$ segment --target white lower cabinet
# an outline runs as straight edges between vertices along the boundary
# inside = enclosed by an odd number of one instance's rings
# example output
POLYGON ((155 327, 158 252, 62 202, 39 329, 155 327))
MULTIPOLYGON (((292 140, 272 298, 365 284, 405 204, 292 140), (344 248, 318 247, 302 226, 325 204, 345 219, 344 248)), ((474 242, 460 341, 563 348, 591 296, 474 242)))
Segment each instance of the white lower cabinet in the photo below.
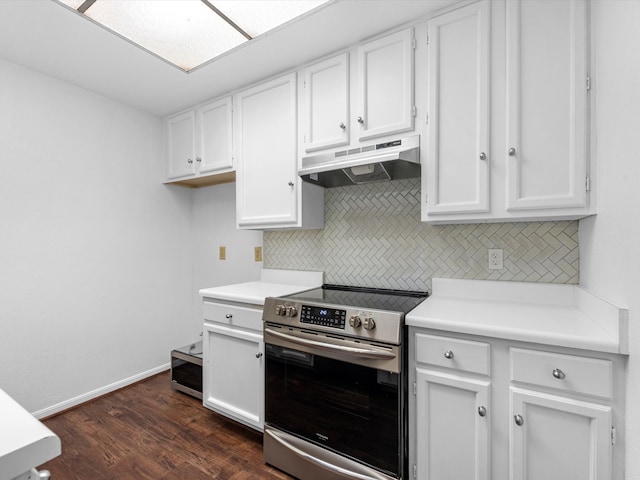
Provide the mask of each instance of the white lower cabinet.
POLYGON ((510 452, 511 480, 563 480, 570 479, 603 480, 611 478, 611 432, 612 410, 611 406, 589 402, 579 401, 565 396, 551 395, 540 392, 524 390, 512 387, 510 393, 512 422, 510 431, 511 445, 510 452))
POLYGON ((264 349, 262 330, 262 308, 255 306, 242 306, 220 303, 212 303, 205 300, 204 305, 205 317, 203 347, 203 406, 255 429, 262 431, 264 424, 264 349))
POLYGON ((427 370, 418 369, 416 374, 417 432, 416 453, 420 460, 416 465, 416 479, 466 479, 489 480, 489 426, 487 417, 489 410, 489 382, 427 370))
POLYGON ((624 476, 624 420, 624 360, 618 355, 436 331, 411 327, 409 345, 409 374, 414 390, 409 402, 409 459, 414 479, 428 480, 622 480, 624 476))

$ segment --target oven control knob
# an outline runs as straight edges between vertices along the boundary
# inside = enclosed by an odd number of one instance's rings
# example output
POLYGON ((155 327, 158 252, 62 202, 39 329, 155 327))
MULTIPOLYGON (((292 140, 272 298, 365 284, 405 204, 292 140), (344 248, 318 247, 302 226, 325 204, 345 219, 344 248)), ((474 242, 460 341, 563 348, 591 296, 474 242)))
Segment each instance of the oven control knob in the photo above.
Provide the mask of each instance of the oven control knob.
POLYGON ((363 326, 365 330, 373 330, 375 327, 375 322, 373 318, 371 317, 367 317, 364 319, 363 326))
POLYGON ((275 309, 276 316, 277 315, 284 316, 286 313, 286 307, 283 305, 277 305, 275 309))
POLYGON ((295 317, 297 314, 297 310, 295 306, 287 306, 286 309, 286 315, 290 317, 295 317))
POLYGON ((349 325, 354 328, 358 328, 360 327, 362 323, 360 317, 355 315, 354 315, 349 318, 349 325))

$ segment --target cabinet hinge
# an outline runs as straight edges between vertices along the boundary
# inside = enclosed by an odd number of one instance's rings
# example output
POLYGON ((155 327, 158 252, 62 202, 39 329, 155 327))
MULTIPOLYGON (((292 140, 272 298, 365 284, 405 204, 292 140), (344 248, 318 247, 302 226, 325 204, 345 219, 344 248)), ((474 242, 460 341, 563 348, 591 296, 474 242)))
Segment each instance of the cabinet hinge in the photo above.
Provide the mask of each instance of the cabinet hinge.
POLYGON ((417 108, 414 104, 412 107, 412 113, 413 117, 416 117, 417 115, 417 108))
POLYGON ((417 466, 415 463, 413 466, 413 478, 417 478, 417 466))
POLYGON ((425 116, 425 123, 428 124, 429 122, 429 117, 428 112, 425 116))
POLYGON ((590 76, 587 76, 586 79, 586 87, 587 91, 590 91, 591 87, 591 81, 590 76))
POLYGON ((615 426, 612 426, 611 431, 611 444, 614 445, 616 444, 616 430, 615 426))
POLYGON ((414 36, 412 39, 412 48, 415 49, 416 49, 417 46, 416 42, 416 38, 414 36))
POLYGON ((413 394, 416 395, 417 395, 417 384, 415 381, 413 384, 413 394))
POLYGON ((585 188, 586 186, 586 191, 589 192, 590 190, 590 177, 586 177, 585 188))
POLYGON ((427 34, 426 40, 426 44, 429 45, 429 35, 427 34))

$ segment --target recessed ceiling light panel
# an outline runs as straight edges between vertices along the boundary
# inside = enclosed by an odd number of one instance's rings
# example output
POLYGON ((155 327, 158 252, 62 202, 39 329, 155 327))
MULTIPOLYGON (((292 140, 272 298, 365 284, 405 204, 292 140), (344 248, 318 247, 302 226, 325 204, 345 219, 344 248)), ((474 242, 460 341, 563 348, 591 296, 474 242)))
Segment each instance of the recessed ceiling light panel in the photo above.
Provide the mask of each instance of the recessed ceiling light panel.
POLYGON ((216 57, 253 38, 277 27, 328 1, 324 0, 287 0, 281 1, 259 0, 227 0, 223 1, 207 0, 57 0, 137 45, 181 68, 188 71, 216 57))

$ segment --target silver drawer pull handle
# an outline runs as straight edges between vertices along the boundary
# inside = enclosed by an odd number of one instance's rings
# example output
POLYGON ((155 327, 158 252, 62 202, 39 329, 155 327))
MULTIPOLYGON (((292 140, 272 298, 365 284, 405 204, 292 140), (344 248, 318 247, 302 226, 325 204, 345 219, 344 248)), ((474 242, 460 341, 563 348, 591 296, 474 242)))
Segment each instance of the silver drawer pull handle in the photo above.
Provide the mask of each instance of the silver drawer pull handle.
POLYGON ((480 160, 486 160, 487 157, 485 152, 481 152, 479 156, 480 160))
POLYGON ((225 315, 225 318, 230 319, 234 316, 230 313, 229 313, 225 315))
POLYGON ((357 117, 357 122, 361 124, 364 124, 364 119, 360 116, 357 117))
POLYGON ((263 355, 263 353, 261 352, 257 352, 256 354, 256 358, 261 358, 263 355))
POLYGON ((346 124, 345 126, 344 122, 342 122, 339 124, 339 128, 343 130, 347 129, 346 128, 346 124))
POLYGON ((521 414, 517 414, 514 416, 514 420, 516 424, 516 425, 521 426, 524 424, 524 419, 521 414))
POLYGON ((444 354, 444 357, 448 359, 452 359, 454 358, 454 354, 451 350, 447 350, 444 354))
POLYGON ((478 413, 480 417, 485 417, 487 413, 487 411, 485 407, 484 406, 480 406, 478 409, 478 413))
POLYGON ((509 148, 508 153, 508 155, 513 157, 514 156, 516 155, 516 149, 512 147, 513 148, 509 148))
POLYGON ((558 369, 554 369, 552 372, 553 377, 557 379, 565 379, 566 375, 565 374, 562 370, 558 369))

